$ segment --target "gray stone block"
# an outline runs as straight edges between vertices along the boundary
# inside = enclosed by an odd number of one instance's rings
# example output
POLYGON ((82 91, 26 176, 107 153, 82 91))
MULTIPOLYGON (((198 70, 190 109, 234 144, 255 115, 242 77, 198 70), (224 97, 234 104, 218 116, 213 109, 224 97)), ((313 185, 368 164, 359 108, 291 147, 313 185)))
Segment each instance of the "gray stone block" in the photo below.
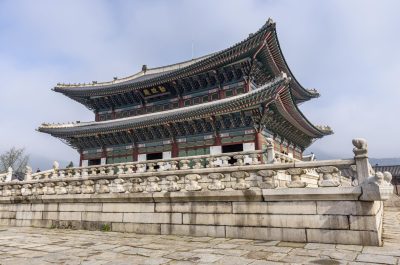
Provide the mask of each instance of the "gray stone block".
POLYGON ((122 222, 123 218, 123 213, 110 213, 90 212, 82 212, 82 221, 101 222, 122 222))
POLYGON ((226 237, 229 238, 256 239, 254 240, 269 240, 267 241, 274 240, 282 241, 301 242, 307 242, 306 234, 305 229, 276 228, 244 227, 226 226, 226 237))
POLYGON ((112 231, 121 232, 125 232, 141 234, 150 234, 157 235, 161 234, 161 224, 145 224, 125 223, 112 223, 112 231))
POLYGON ((43 219, 46 220, 59 220, 59 212, 55 211, 56 212, 43 212, 43 219))
POLYGON ((123 222, 126 223, 145 223, 164 224, 182 224, 182 214, 180 213, 123 213, 123 222))
POLYGON ((181 202, 214 201, 219 202, 226 201, 224 202, 239 201, 262 201, 262 194, 261 190, 224 190, 220 191, 195 191, 165 192, 161 192, 153 193, 153 198, 155 202, 181 202))
POLYGON ((230 202, 184 202, 182 203, 176 202, 174 203, 156 203, 156 212, 166 212, 189 213, 232 213, 232 206, 230 202))
POLYGON ((81 212, 64 212, 60 211, 59 214, 59 220, 72 221, 81 221, 81 212))
POLYGON ((16 212, 16 219, 30 220, 35 219, 42 219, 42 212, 18 212, 20 211, 16 212))
POLYGON ((276 227, 291 228, 319 228, 342 229, 349 229, 349 225, 347 216, 329 215, 272 215, 250 214, 183 214, 183 224, 212 225, 244 226, 276 227))
POLYGON ((68 211, 75 212, 101 212, 102 210, 102 204, 100 203, 80 203, 76 202, 78 203, 59 203, 59 211, 70 212, 68 211))
POLYGON ((322 200, 320 201, 329 200, 335 201, 352 200, 357 200, 361 194, 361 187, 324 187, 322 188, 293 188, 289 189, 285 188, 275 189, 263 189, 262 192, 265 201, 303 201, 322 200))
POLYGON ((154 207, 155 209, 154 203, 103 203, 103 206, 102 211, 105 212, 117 212, 115 213, 122 212, 128 212, 126 213, 133 212, 154 212, 154 207))
POLYGON ((15 219, 16 217, 16 212, 4 211, 5 212, 0 212, 0 219, 15 219))
POLYGON ((382 202, 372 202, 350 201, 317 201, 317 214, 327 214, 350 215, 376 215, 379 210, 382 206, 382 202))
POLYGON ((323 243, 345 244, 356 245, 374 246, 381 245, 377 232, 367 231, 343 230, 335 230, 313 229, 306 229, 308 242, 323 243))
POLYGON ((168 235, 183 235, 187 236, 220 237, 225 237, 225 227, 223 226, 214 226, 192 225, 178 225, 162 224, 161 227, 161 234, 168 235))
POLYGON ((56 203, 51 203, 41 204, 33 203, 31 206, 31 211, 36 211, 51 212, 58 211, 58 204, 56 203))

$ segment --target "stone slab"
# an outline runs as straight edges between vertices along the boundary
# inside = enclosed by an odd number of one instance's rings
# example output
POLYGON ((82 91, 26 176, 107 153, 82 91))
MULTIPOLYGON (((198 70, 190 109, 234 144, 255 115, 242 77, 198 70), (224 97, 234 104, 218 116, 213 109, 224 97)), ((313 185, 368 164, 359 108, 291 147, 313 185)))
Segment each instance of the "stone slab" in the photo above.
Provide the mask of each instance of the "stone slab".
POLYGON ((155 212, 168 212, 189 213, 232 213, 232 203, 230 202, 175 202, 173 203, 156 203, 155 208, 155 212))
POLYGON ((361 187, 324 187, 322 188, 287 188, 267 189, 263 189, 262 192, 265 201, 301 201, 318 200, 322 201, 329 200, 341 201, 346 200, 357 200, 361 194, 361 187))
POLYGON ((277 228, 269 228, 247 227, 242 227, 226 226, 226 237, 231 238, 237 238, 261 240, 275 240, 297 242, 306 242, 307 240, 306 233, 305 229, 299 229, 277 228))
POLYGON ((298 228, 318 228, 341 229, 349 229, 349 224, 347 216, 331 215, 273 215, 251 214, 185 214, 183 216, 183 224, 212 225, 246 226, 275 227, 298 228))
POLYGON ((102 211, 105 212, 116 212, 114 213, 125 212, 127 213, 132 212, 153 212, 155 211, 155 207, 154 203, 103 203, 102 211))
POLYGON ((182 214, 180 213, 123 213, 123 222, 126 223, 145 223, 164 224, 182 224, 182 214))
POLYGON ((59 203, 59 211, 63 211, 68 212, 68 211, 77 212, 90 212, 95 211, 93 212, 98 212, 102 211, 102 204, 100 203, 80 203, 76 202, 78 203, 59 203))
POLYGON ((178 225, 162 224, 161 227, 161 234, 166 235, 183 235, 190 236, 211 237, 225 237, 225 227, 223 226, 213 226, 191 225, 178 225))
POLYGON ((381 245, 377 232, 367 231, 343 230, 335 230, 313 229, 306 229, 308 242, 323 243, 347 244, 352 245, 359 245, 372 246, 381 245))
POLYGON ((327 214, 350 215, 373 215, 377 214, 379 210, 382 206, 382 202, 372 202, 350 201, 317 201, 317 214, 327 214))
POLYGON ((262 194, 261 190, 250 190, 233 190, 211 191, 196 191, 190 192, 186 191, 174 192, 161 192, 153 193, 153 198, 155 202, 181 202, 214 201, 218 202, 245 201, 262 201, 262 194))
POLYGON ((82 212, 81 215, 82 221, 101 222, 122 222, 123 218, 123 213, 110 213, 92 212, 82 212))
POLYGON ((119 232, 124 232, 140 234, 144 234, 157 235, 161 234, 161 224, 146 224, 126 223, 114 223, 113 221, 112 226, 112 231, 119 232))

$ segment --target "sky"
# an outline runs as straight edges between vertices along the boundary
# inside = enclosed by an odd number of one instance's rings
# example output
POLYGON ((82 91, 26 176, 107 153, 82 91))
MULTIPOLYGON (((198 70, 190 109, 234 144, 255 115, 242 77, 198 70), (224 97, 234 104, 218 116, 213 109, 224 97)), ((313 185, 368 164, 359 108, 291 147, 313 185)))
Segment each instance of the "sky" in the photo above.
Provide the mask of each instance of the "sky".
POLYGON ((32 1, 0 0, 0 153, 14 146, 25 149, 31 158, 32 167, 50 168, 54 159, 64 164, 70 161, 77 163, 80 156, 75 150, 49 135, 37 132, 36 128, 43 122, 92 121, 95 115, 79 103, 51 90, 58 82, 74 83, 112 80, 113 76, 124 77, 140 71, 144 63, 150 68, 175 63, 197 57, 224 49, 246 38, 249 34, 257 31, 271 17, 276 23, 279 41, 287 62, 297 80, 306 88, 316 88, 322 96, 304 103, 299 107, 313 124, 330 125, 335 133, 316 141, 307 151, 323 157, 342 158, 353 156, 351 139, 360 137, 368 139, 370 157, 400 157, 400 124, 399 120, 400 88, 400 1, 337 0, 269 1, 253 0, 151 1, 113 1, 38 0, 32 1))

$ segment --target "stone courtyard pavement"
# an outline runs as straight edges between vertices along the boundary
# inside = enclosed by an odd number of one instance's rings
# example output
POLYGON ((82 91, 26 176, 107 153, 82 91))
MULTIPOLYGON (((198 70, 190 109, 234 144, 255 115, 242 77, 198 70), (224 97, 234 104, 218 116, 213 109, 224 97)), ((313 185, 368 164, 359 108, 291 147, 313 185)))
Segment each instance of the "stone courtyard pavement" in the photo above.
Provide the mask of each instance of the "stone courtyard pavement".
POLYGON ((124 233, 93 231, 48 229, 17 227, 0 227, 0 264, 27 264, 31 265, 38 264, 42 265, 51 264, 143 264, 153 265, 163 264, 174 265, 205 264, 225 264, 229 265, 244 264, 259 265, 278 264, 400 264, 400 242, 394 243, 390 242, 383 247, 366 247, 349 245, 288 243, 289 242, 232 239, 200 237, 146 235, 124 233))

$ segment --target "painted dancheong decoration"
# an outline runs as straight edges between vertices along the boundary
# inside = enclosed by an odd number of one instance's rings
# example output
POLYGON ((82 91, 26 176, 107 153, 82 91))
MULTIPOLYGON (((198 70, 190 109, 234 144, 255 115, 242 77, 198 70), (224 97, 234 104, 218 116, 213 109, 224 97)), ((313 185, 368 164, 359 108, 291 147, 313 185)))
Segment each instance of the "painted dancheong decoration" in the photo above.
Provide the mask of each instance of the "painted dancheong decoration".
POLYGON ((333 133, 329 126, 315 126, 308 121, 297 107, 298 104, 320 96, 316 90, 303 88, 292 74, 281 51, 277 37, 275 23, 270 19, 262 28, 244 40, 222 51, 185 62, 153 69, 143 66, 142 71, 132 76, 103 83, 94 81, 88 84, 57 84, 54 90, 84 105, 95 113, 95 121, 63 124, 43 124, 37 129, 61 139, 79 151, 81 166, 86 166, 150 160, 245 151, 262 150, 268 148, 267 137, 273 140, 275 151, 297 159, 302 159, 302 153, 314 140, 333 133))

